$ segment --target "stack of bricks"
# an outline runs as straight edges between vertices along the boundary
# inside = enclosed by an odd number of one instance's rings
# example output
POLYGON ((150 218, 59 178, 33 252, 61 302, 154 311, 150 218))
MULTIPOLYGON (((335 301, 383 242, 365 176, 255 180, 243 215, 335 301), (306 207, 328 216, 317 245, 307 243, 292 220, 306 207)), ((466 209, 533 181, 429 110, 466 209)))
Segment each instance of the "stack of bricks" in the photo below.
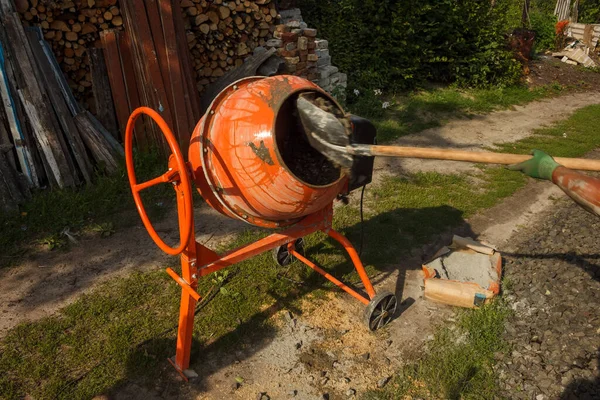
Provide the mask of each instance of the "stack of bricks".
POLYGON ((297 75, 312 81, 328 92, 338 95, 344 95, 347 83, 347 75, 339 72, 338 68, 331 64, 331 57, 329 53, 327 40, 316 39, 317 30, 309 28, 303 20, 299 9, 280 10, 280 24, 276 26, 273 39, 268 40, 266 44, 268 48, 275 47, 285 62, 283 73, 297 75))
POLYGON ((316 29, 300 28, 299 21, 291 21, 286 24, 281 24, 276 26, 274 34, 274 38, 267 41, 266 46, 269 48, 273 47, 277 48, 277 53, 285 62, 283 73, 295 75, 314 81, 320 77, 317 69, 318 57, 316 54, 316 29))

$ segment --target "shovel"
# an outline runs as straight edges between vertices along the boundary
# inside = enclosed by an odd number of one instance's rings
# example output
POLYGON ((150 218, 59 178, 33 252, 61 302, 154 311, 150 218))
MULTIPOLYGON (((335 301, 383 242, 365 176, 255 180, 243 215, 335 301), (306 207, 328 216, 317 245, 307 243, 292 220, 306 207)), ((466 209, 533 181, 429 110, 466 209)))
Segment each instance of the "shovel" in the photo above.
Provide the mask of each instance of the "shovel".
MULTIPOLYGON (((507 165, 519 163, 528 160, 532 156, 506 153, 479 152, 449 149, 357 144, 351 144, 349 133, 336 116, 322 109, 302 95, 297 99, 297 107, 301 121, 311 145, 334 163, 344 168, 350 169, 353 164, 353 156, 377 156, 445 160, 507 165)), ((600 171, 600 160, 555 157, 555 161, 568 168, 577 170, 600 171)))

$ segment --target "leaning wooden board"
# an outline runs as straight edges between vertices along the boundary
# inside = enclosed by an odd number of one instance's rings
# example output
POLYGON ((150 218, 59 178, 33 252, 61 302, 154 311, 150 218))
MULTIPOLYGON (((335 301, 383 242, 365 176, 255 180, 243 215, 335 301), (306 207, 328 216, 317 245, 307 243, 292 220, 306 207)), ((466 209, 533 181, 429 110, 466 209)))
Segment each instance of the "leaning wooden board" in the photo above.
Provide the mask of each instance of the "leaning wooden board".
POLYGON ((27 34, 31 47, 33 53, 39 68, 45 72, 44 86, 48 89, 47 93, 66 139, 77 164, 79 170, 88 184, 92 183, 93 168, 87 155, 85 147, 75 124, 70 110, 62 94, 59 82, 56 77, 52 72, 52 67, 44 51, 41 31, 37 28, 27 28, 27 34))
POLYGON ((26 143, 24 135, 22 131, 20 122, 17 116, 17 112, 14 95, 11 93, 4 56, 4 50, 0 42, 0 96, 4 108, 8 126, 16 151, 20 167, 27 179, 30 185, 34 187, 39 187, 39 179, 34 160, 30 150, 26 143))
POLYGON ((52 175, 58 187, 62 188, 75 185, 77 180, 72 173, 73 163, 65 146, 56 120, 50 107, 50 103, 45 91, 38 83, 42 79, 35 65, 35 60, 17 13, 10 13, 5 16, 4 24, 11 48, 12 61, 18 66, 15 70, 20 88, 19 95, 23 103, 42 153, 49 169, 48 175, 52 175))

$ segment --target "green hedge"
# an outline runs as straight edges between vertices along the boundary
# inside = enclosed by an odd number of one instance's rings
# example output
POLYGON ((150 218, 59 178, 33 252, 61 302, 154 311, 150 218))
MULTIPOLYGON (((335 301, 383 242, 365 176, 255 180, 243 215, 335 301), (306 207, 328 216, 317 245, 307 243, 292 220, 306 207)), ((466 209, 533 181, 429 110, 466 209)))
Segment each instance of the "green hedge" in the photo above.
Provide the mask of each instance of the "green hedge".
POLYGON ((600 1, 596 0, 581 0, 579 6, 579 22, 589 24, 596 24, 600 23, 600 1))
POLYGON ((319 30, 319 37, 328 39, 334 64, 349 74, 350 86, 366 88, 406 89, 428 80, 455 82, 468 86, 504 85, 514 83, 520 77, 520 66, 505 47, 504 34, 508 25, 507 16, 508 0, 497 0, 492 9, 490 0, 423 0, 419 2, 390 0, 300 0, 298 4, 306 21, 319 30))

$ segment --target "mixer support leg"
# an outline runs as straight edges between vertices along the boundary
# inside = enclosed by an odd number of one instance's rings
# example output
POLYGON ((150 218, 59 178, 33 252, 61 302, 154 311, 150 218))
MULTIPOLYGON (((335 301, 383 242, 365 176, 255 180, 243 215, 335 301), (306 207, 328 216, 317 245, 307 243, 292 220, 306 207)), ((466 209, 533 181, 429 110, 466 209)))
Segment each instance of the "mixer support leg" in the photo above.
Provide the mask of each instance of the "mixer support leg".
POLYGON ((326 233, 332 238, 340 243, 345 249, 349 255, 361 279, 367 293, 370 299, 374 298, 376 293, 373 287, 357 252, 348 239, 333 229, 329 229, 326 233))
MULTIPOLYGON (((168 360, 186 381, 190 378, 198 375, 195 372, 189 369, 195 311, 197 300, 188 291, 189 289, 196 291, 198 279, 198 271, 197 264, 203 260, 197 260, 197 247, 195 237, 195 233, 192 222, 191 233, 186 248, 180 257, 181 263, 181 278, 189 287, 187 290, 182 286, 179 321, 177 339, 176 355, 168 360)), ((186 208, 179 206, 180 231, 182 229, 186 217, 182 211, 186 208)), ((183 199, 180 186, 175 188, 178 195, 178 203, 182 203, 183 199)), ((201 258, 204 253, 200 253, 201 258)))
POLYGON ((295 250, 292 243, 289 248, 291 248, 290 253, 291 254, 306 265, 320 274, 340 288, 364 304, 368 306, 370 300, 355 291, 339 280, 319 267, 314 263, 295 250))

